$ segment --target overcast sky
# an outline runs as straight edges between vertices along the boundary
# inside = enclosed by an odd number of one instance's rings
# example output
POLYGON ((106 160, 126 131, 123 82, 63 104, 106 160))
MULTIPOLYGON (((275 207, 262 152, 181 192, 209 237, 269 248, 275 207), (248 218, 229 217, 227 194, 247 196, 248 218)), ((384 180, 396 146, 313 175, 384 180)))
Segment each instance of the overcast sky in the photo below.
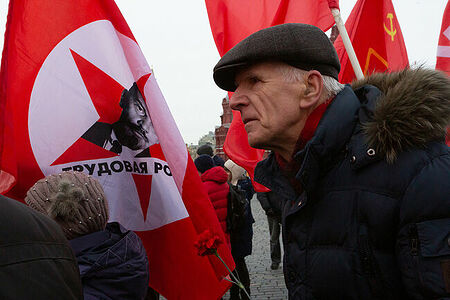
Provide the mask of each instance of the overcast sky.
MULTIPOLYGON (((153 67, 157 80, 186 143, 196 143, 200 137, 220 124, 221 102, 226 93, 215 86, 212 77, 212 70, 219 58, 210 29, 204 1, 200 0, 193 1, 179 0, 166 1, 154 0, 115 0, 129 25, 149 64, 153 67)), ((432 68, 435 66, 437 45, 443 13, 447 0, 392 0, 402 30, 408 53, 410 64, 417 62, 432 68)), ((3 49, 3 36, 8 4, 8 0, 0 0, 0 48, 3 49)), ((345 21, 357 0, 340 0, 341 12, 345 21)), ((241 0, 245 1, 258 1, 256 0, 241 0)))

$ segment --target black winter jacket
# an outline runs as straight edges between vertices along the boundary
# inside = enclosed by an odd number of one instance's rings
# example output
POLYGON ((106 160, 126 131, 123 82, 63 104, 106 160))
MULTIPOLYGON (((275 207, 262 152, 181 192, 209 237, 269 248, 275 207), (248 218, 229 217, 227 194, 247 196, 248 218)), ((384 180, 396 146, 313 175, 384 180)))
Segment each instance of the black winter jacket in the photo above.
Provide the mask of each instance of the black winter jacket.
POLYGON ((82 288, 76 260, 72 250, 59 225, 51 219, 19 202, 0 195, 0 299, 4 300, 15 299, 57 300, 62 299, 83 299, 82 288))
POLYGON ((282 199, 276 195, 273 191, 268 191, 270 192, 258 192, 257 194, 257 198, 261 205, 261 206, 267 215, 268 216, 277 219, 280 223, 281 221, 281 209, 282 199))
POLYGON ((254 194, 254 190, 250 178, 242 179, 237 181, 237 186, 246 193, 245 195, 248 202, 245 213, 245 222, 241 228, 235 232, 231 232, 230 235, 231 249, 233 258, 242 258, 252 254, 252 250, 253 228, 253 224, 255 221, 252 214, 250 202, 254 194))
POLYGON ((293 158, 302 164, 296 176, 303 188, 303 193, 298 195, 283 176, 273 155, 257 165, 255 179, 283 197, 283 217, 284 273, 290 299, 436 299, 450 296, 450 151, 443 143, 450 116, 450 85, 447 77, 434 71, 419 69, 384 75, 375 75, 340 92, 329 106, 317 128, 314 137, 293 158))

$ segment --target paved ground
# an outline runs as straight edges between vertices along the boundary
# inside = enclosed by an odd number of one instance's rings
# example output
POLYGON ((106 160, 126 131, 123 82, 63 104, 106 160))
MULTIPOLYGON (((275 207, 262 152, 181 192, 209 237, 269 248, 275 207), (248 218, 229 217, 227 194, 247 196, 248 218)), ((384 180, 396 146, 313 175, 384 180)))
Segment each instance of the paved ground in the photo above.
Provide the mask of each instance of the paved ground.
MULTIPOLYGON (((251 202, 252 212, 256 221, 253 225, 254 232, 253 243, 253 252, 251 256, 246 257, 247 266, 249 270, 251 281, 251 296, 253 300, 274 299, 280 300, 288 299, 287 292, 284 281, 282 269, 282 264, 278 270, 271 270, 270 267, 271 263, 270 254, 269 236, 267 220, 266 216, 255 196, 251 202)), ((223 299, 229 299, 229 294, 227 293, 223 299)))
POLYGON ((269 236, 267 220, 266 216, 255 196, 251 202, 252 211, 256 222, 253 225, 254 232, 253 243, 253 251, 252 255, 247 257, 246 259, 251 279, 251 293, 252 299, 258 300, 261 299, 288 299, 287 290, 285 286, 281 264, 279 270, 271 270, 270 267, 271 263, 270 254, 269 236))

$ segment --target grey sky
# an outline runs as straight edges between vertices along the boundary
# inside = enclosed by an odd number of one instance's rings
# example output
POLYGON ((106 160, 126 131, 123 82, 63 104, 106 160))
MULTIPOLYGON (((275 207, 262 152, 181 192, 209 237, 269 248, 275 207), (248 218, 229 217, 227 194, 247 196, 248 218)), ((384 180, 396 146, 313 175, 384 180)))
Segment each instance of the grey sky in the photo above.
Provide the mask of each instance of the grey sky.
MULTIPOLYGON (((210 29, 204 1, 190 1, 178 0, 166 1, 144 0, 115 0, 135 36, 149 64, 153 67, 157 80, 186 143, 196 143, 200 137, 220 124, 221 102, 226 93, 215 86, 212 77, 212 69, 219 59, 218 53, 214 43, 210 29)), ((436 57, 436 52, 442 17, 447 0, 392 0, 403 33, 410 62, 422 63, 429 67, 434 68, 436 57)), ((8 4, 8 0, 0 0, 0 48, 3 49, 3 36, 8 4)), ((340 0, 341 11, 345 22, 356 0, 340 0)))

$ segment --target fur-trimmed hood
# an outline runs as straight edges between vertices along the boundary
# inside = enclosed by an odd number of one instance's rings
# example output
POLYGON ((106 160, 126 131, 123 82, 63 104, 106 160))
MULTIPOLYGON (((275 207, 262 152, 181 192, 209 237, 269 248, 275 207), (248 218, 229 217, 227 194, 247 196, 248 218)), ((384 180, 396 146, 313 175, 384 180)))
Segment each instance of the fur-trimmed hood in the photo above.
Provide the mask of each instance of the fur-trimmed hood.
POLYGON ((378 73, 352 83, 352 88, 355 90, 367 84, 372 85, 380 89, 383 95, 379 98, 375 107, 372 120, 363 125, 368 145, 375 148, 379 154, 383 155, 388 162, 393 162, 400 152, 413 147, 424 147, 427 142, 444 138, 446 133, 446 128, 450 123, 450 81, 446 74, 430 69, 418 68, 416 69, 406 69, 402 71, 391 73, 378 73))

